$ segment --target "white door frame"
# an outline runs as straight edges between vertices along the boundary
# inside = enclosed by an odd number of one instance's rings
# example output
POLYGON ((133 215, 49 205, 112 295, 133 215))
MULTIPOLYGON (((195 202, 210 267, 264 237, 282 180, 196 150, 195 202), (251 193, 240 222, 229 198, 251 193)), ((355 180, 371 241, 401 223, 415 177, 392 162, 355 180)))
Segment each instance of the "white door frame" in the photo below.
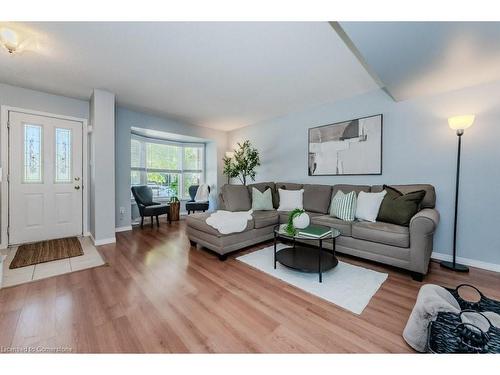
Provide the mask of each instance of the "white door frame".
POLYGON ((83 204, 82 211, 83 212, 82 231, 84 235, 88 235, 88 211, 89 207, 88 202, 89 197, 88 170, 89 166, 88 153, 88 140, 89 132, 87 119, 33 110, 17 107, 5 105, 0 105, 0 166, 1 170, 0 179, 0 205, 1 209, 0 220, 0 249, 4 249, 8 247, 9 243, 8 235, 9 199, 9 188, 8 179, 9 157, 8 122, 9 112, 17 112, 74 121, 82 123, 82 183, 83 195, 82 200, 83 204))

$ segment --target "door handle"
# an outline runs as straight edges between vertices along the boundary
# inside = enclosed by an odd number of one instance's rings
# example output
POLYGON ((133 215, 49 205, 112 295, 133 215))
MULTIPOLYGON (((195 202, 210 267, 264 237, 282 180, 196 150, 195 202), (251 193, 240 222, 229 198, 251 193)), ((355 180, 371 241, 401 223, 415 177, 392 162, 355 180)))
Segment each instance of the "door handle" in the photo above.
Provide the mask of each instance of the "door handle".
POLYGON ((78 185, 74 187, 75 190, 79 190, 80 189, 80 185, 79 187, 78 185))

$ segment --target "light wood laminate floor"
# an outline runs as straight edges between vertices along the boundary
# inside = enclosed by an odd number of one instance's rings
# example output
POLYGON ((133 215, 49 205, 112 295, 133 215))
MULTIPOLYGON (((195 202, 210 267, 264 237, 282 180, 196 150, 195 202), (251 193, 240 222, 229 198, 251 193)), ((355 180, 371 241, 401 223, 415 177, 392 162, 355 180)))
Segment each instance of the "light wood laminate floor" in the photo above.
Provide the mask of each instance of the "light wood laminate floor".
MULTIPOLYGON (((72 352, 207 352, 230 353, 264 352, 268 353, 291 352, 343 353, 348 352, 413 352, 403 340, 401 334, 414 303, 421 283, 414 281, 403 271, 350 257, 340 256, 343 261, 390 273, 388 277, 362 314, 358 316, 249 267, 230 256, 226 262, 220 262, 216 256, 202 249, 190 248, 182 221, 169 225, 163 221, 160 228, 138 228, 117 234, 117 243, 99 247, 100 252, 109 265, 50 278, 0 290, 0 347, 29 347, 70 348, 72 352)), ((440 268, 438 263, 432 262, 430 273, 423 282, 452 286, 465 282, 476 285, 487 295, 500 299, 500 274, 472 268, 469 274, 454 273, 440 268)), ((270 244, 263 244, 246 251, 251 251, 270 244)))

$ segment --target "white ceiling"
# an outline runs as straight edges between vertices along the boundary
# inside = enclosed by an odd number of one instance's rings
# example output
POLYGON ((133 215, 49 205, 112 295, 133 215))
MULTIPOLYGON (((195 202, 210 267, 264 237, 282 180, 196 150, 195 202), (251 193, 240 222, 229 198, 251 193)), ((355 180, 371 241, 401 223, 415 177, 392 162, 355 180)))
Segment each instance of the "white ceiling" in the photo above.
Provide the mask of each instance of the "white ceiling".
POLYGON ((40 47, 38 51, 28 51, 12 56, 0 52, 0 82, 36 89, 67 96, 88 99, 93 88, 106 89, 116 94, 119 105, 168 116, 193 124, 223 130, 230 130, 289 113, 373 90, 378 86, 327 22, 301 23, 95 23, 23 23, 16 26, 27 28, 38 36, 40 47))
POLYGON ((500 80, 500 22, 340 22, 341 26, 368 65, 383 83, 387 91, 397 100, 402 100, 445 92, 457 89, 500 80))

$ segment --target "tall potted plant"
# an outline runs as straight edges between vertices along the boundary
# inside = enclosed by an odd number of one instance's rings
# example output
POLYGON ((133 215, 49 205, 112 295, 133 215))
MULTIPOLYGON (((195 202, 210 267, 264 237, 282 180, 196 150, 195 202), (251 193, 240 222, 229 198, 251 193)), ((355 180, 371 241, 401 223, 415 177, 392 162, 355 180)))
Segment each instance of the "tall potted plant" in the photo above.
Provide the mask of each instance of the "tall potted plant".
POLYGON ((225 156, 223 159, 224 165, 223 173, 228 176, 228 180, 231 178, 238 178, 244 186, 246 185, 248 176, 254 181, 256 174, 256 169, 260 164, 259 151, 252 146, 249 140, 247 140, 242 143, 237 143, 237 147, 234 151, 232 157, 225 156))

